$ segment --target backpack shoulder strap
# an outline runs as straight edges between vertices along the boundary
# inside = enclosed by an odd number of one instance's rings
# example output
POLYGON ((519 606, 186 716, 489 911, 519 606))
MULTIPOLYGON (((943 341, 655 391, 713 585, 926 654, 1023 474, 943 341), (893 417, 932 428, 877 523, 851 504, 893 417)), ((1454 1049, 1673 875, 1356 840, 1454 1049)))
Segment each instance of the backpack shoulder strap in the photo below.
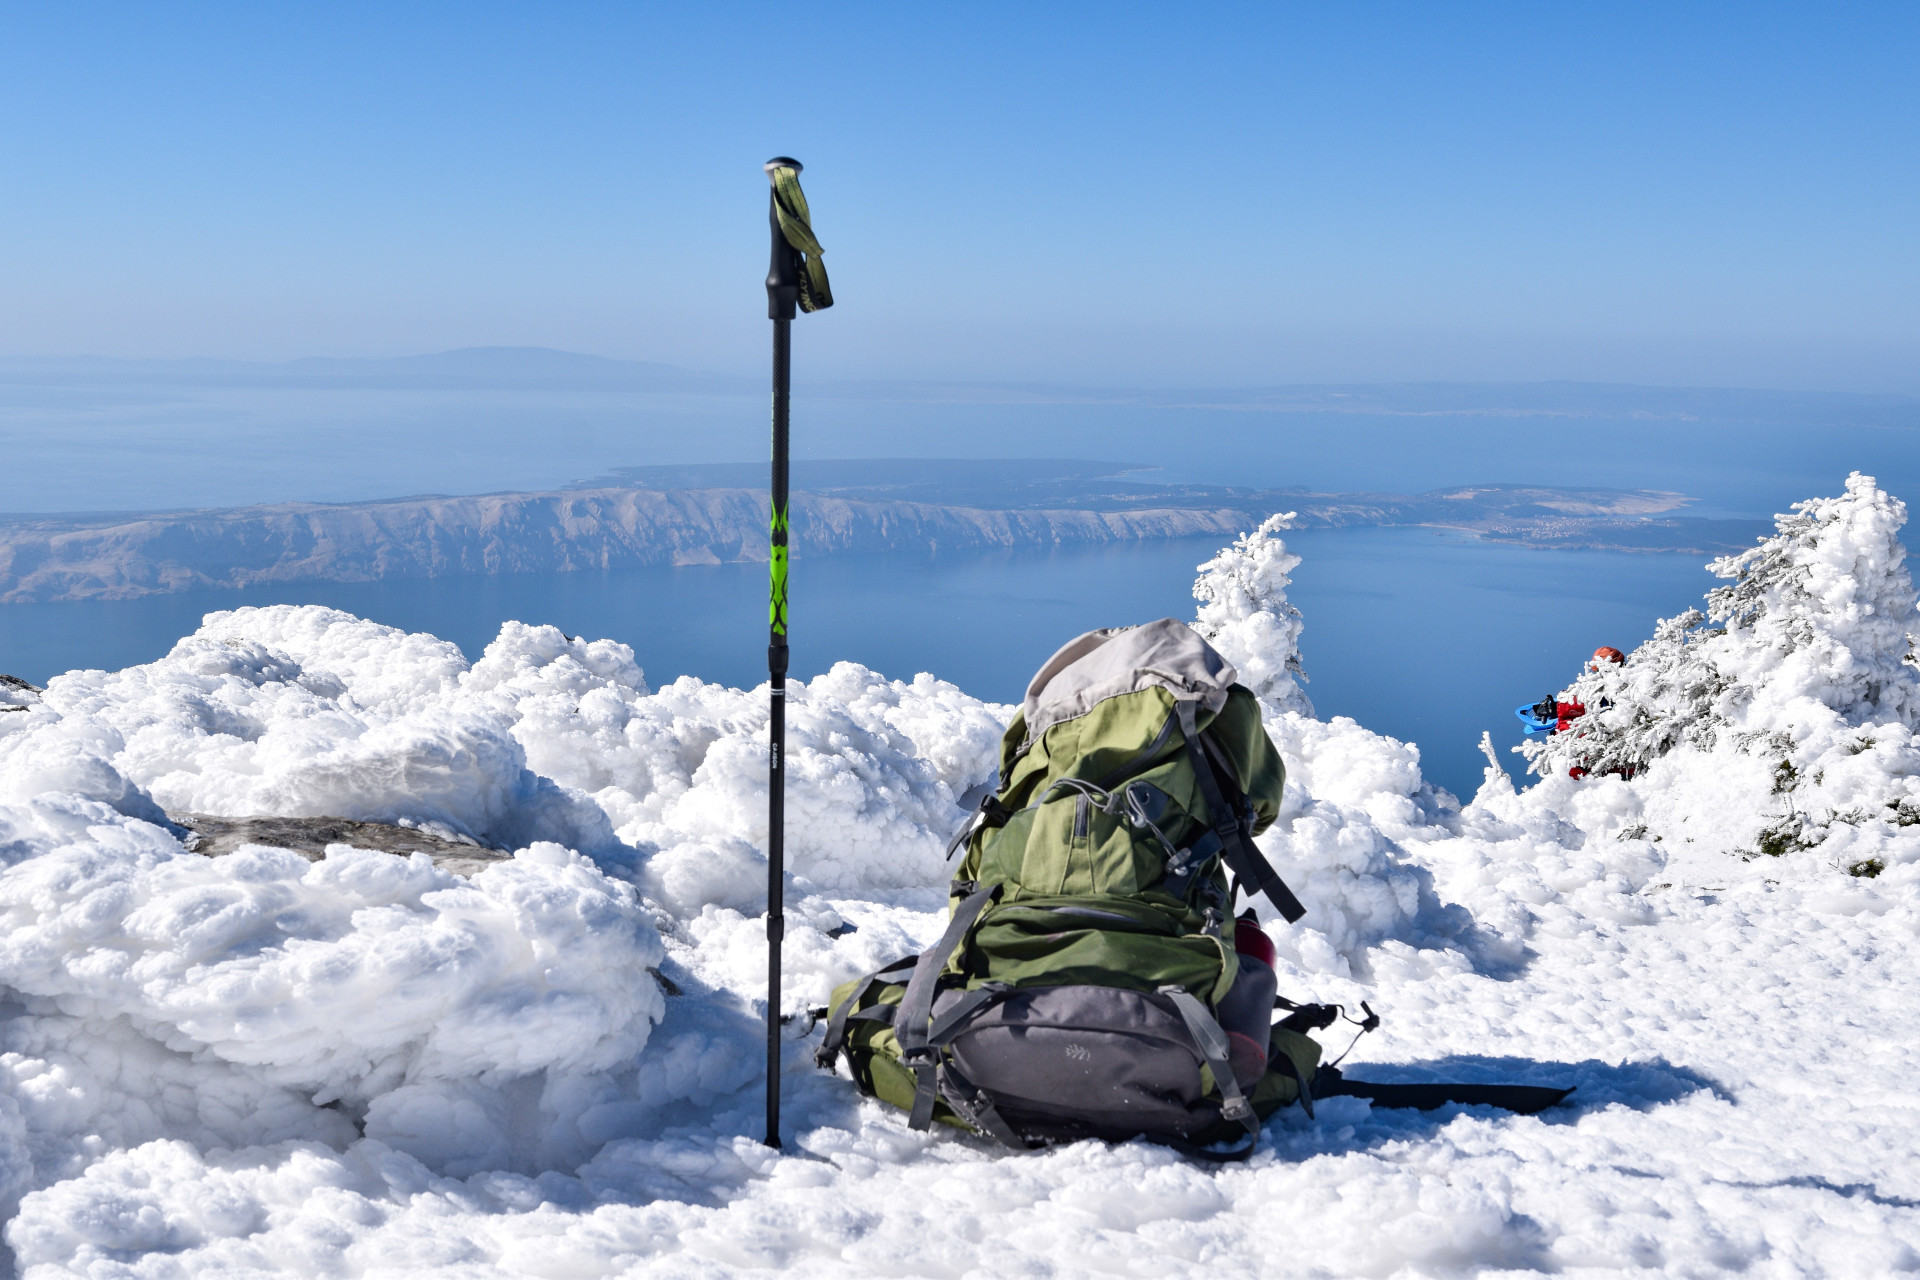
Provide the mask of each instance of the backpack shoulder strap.
POLYGON ((1305 908, 1280 878, 1249 837, 1236 812, 1229 806, 1209 758, 1202 746, 1192 700, 1176 701, 1176 711, 1202 797, 1207 803, 1211 828, 1221 841, 1223 860, 1242 882, 1255 886, 1264 893, 1288 923, 1297 922, 1305 913, 1305 908))

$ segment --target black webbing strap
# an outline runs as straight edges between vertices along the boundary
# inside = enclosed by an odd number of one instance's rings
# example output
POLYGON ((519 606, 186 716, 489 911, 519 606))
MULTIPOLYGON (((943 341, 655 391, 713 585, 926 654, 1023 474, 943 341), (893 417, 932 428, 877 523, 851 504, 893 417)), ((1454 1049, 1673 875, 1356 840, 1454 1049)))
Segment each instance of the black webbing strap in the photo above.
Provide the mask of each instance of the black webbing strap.
POLYGON ((1269 1051, 1268 1068, 1274 1068, 1276 1057, 1284 1064, 1296 1083, 1297 1089, 1297 1099, 1307 1117, 1311 1119, 1315 1118, 1313 1092, 1309 1079, 1303 1075, 1298 1064, 1291 1055, 1283 1051, 1269 1051))
POLYGON ((1347 1079, 1336 1068, 1326 1067, 1317 1072, 1313 1082, 1315 1091, 1319 1096, 1357 1096, 1383 1107, 1433 1110, 1450 1104, 1490 1106, 1525 1115, 1535 1114, 1557 1105, 1572 1093, 1573 1089, 1526 1085, 1441 1083, 1381 1084, 1347 1079))
POLYGON ((1226 1034, 1201 1002, 1178 984, 1159 987, 1158 993, 1172 1001, 1185 1023, 1194 1045, 1208 1066, 1223 1100, 1221 1110, 1224 1119, 1242 1124, 1250 1140, 1246 1149, 1250 1152, 1260 1133, 1260 1123, 1251 1105, 1242 1092, 1229 1064, 1230 1047, 1226 1034))
POLYGON ((1177 898, 1186 899, 1193 878, 1225 845, 1210 828, 1185 848, 1176 850, 1167 863, 1163 884, 1164 891, 1177 898))
POLYGON ((816 1066, 831 1071, 845 1042, 845 1029, 850 1013, 876 982, 890 975, 902 974, 918 963, 918 956, 908 956, 892 963, 862 978, 848 995, 832 1010, 822 1045, 815 1051, 816 1066))
POLYGON ((949 861, 982 826, 1003 826, 1014 812, 1006 809, 992 793, 984 796, 975 812, 969 816, 950 840, 945 851, 945 859, 949 861))
POLYGON ((1009 1149, 1025 1152, 1031 1149, 1030 1144, 1020 1138, 1000 1114, 990 1095, 984 1090, 978 1089, 950 1063, 943 1063, 938 1070, 938 1082, 941 1096, 958 1116, 977 1131, 993 1138, 1009 1149))
POLYGON ((1013 990, 1006 983, 990 982, 967 993, 932 1023, 927 1036, 929 1046, 936 1049, 945 1048, 965 1029, 965 1025, 988 1006, 1002 999, 1013 990))
POLYGON ((1211 764, 1200 744, 1200 736, 1196 727, 1193 701, 1176 701, 1176 711, 1202 795, 1208 806, 1210 825, 1222 844, 1222 858, 1241 882, 1257 887, 1289 923, 1297 922, 1305 913, 1305 908, 1279 877, 1242 828, 1237 816, 1227 804, 1211 764))
POLYGON ((919 957, 901 1003, 894 1025, 903 1065, 914 1071, 918 1080, 914 1104, 909 1119, 910 1128, 926 1130, 931 1124, 934 1104, 938 1096, 936 1070, 940 1051, 929 1043, 931 1008, 937 981, 952 954, 985 907, 1001 893, 999 884, 976 890, 956 908, 943 935, 933 946, 919 957))

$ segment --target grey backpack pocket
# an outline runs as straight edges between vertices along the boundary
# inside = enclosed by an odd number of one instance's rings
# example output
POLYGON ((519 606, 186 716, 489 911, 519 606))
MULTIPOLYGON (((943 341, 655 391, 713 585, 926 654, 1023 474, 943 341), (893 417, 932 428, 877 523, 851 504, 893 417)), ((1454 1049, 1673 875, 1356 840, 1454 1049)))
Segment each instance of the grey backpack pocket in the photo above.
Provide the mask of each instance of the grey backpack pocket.
MULTIPOLYGON (((1091 985, 1064 985, 1013 990, 983 1006, 950 1036, 947 1047, 956 1076, 991 1099, 1005 1123, 1023 1138, 1044 1140, 1089 1137, 1123 1140, 1144 1134, 1196 1143, 1245 1134, 1224 1112, 1246 1105, 1230 1082, 1225 1100, 1210 1077, 1208 1060, 1180 1000, 1191 1001, 1217 1036, 1219 1031, 1192 996, 1091 985)), ((934 1003, 935 1022, 966 998, 966 992, 943 991, 934 1003)))

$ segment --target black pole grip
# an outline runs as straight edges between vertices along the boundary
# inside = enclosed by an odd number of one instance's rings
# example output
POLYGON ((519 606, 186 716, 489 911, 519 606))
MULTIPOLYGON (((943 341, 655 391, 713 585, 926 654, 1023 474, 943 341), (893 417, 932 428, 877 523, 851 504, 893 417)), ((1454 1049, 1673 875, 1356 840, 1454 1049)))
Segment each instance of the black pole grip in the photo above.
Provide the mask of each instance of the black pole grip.
MULTIPOLYGON (((776 197, 769 186, 769 216, 771 227, 771 254, 769 271, 766 282, 769 306, 769 318, 773 320, 791 320, 796 319, 802 269, 801 256, 787 241, 780 227, 776 197)), ((803 167, 797 160, 782 156, 771 159, 763 167, 772 183, 773 170, 783 167, 790 168, 799 173, 803 167)))

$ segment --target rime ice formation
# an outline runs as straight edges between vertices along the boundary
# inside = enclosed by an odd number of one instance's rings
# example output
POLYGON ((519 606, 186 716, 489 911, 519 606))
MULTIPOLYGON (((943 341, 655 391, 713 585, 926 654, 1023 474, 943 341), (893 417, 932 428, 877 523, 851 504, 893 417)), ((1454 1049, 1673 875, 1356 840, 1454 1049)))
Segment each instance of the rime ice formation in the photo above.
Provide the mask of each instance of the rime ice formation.
MULTIPOLYGON (((1292 557, 1271 520, 1202 567, 1198 622, 1258 689, 1290 775, 1284 813, 1262 843, 1310 909, 1298 927, 1270 923, 1289 995, 1374 1004, 1387 1021, 1347 1063, 1363 1079, 1496 1078, 1578 1085, 1571 1105, 1532 1119, 1473 1109, 1395 1113, 1344 1097, 1277 1116, 1252 1163, 1216 1170, 1144 1145, 1076 1144, 1017 1159, 954 1133, 920 1134, 810 1065, 804 1016, 790 1030, 786 1153, 758 1145, 764 953, 765 695, 683 679, 653 690, 625 647, 514 623, 472 664, 451 645, 315 607, 215 613, 160 662, 116 673, 68 672, 0 718, 0 1188, 8 1244, 26 1275, 56 1276, 889 1274, 1413 1275, 1478 1273, 1881 1274, 1920 1267, 1920 1052, 1904 1032, 1920 1012, 1920 824, 1904 821, 1913 781, 1912 589, 1900 559, 1900 505, 1857 477, 1843 498, 1803 505, 1774 541, 1732 562, 1725 635, 1668 636, 1628 664, 1614 706, 1687 707, 1711 658, 1715 734, 1674 733, 1634 777, 1552 775, 1521 791, 1490 752, 1486 783, 1467 806, 1422 780, 1417 748, 1314 713, 1299 689, 1301 619, 1284 598, 1292 557), (183 848, 164 811, 394 822, 515 851, 464 880, 413 858, 335 845, 319 861, 259 846, 208 859, 183 848), (1792 812, 1794 839, 1757 843, 1792 812)), ((926 675, 900 682, 845 663, 789 692, 789 1012, 820 1001, 833 984, 926 944, 939 930, 956 798, 990 776, 1009 712, 926 675)))
POLYGON ((1755 856, 1814 847, 1834 866, 1870 868, 1899 846, 1899 829, 1920 824, 1920 675, 1913 664, 1916 594, 1898 534, 1907 517, 1905 505, 1856 472, 1841 497, 1803 502, 1778 519, 1776 535, 1743 554, 1717 560, 1709 567, 1729 583, 1710 592, 1705 607, 1664 620, 1622 667, 1604 663, 1581 674, 1561 696, 1590 708, 1571 730, 1524 747, 1533 771, 1551 778, 1577 768, 1632 773, 1621 824, 1648 838, 1755 856), (1698 797, 1732 788, 1746 793, 1746 807, 1702 811, 1698 797))
POLYGON ((1259 698, 1268 716, 1293 711, 1312 718, 1314 709, 1299 685, 1306 680, 1297 645, 1305 620, 1285 596, 1292 570, 1300 564, 1300 557, 1289 552, 1277 534, 1295 521, 1296 513, 1277 513, 1200 567, 1193 594, 1200 603, 1194 627, 1235 666, 1242 682, 1259 698))

